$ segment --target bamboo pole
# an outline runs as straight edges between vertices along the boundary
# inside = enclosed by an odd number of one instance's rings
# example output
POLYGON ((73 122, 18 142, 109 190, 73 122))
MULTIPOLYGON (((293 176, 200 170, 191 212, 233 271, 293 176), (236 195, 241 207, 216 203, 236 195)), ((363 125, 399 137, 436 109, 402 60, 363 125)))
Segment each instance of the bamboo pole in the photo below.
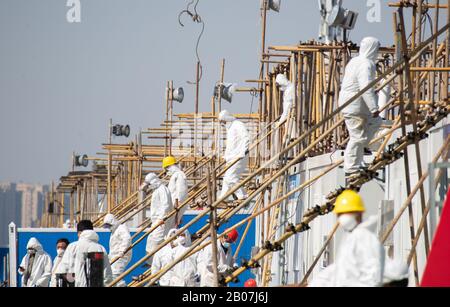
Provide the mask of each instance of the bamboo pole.
MULTIPOLYGON (((216 218, 217 213, 215 208, 211 208, 210 215, 210 229, 211 237, 212 245, 211 243, 212 252, 213 268, 213 272, 214 278, 213 287, 218 287, 219 276, 218 267, 218 261, 217 238, 217 231, 216 224, 217 216, 216 218)), ((208 193, 208 201, 211 205, 213 202, 213 193, 211 187, 211 172, 210 168, 207 168, 207 179, 208 183, 207 187, 208 193)))
MULTIPOLYGON (((407 81, 408 86, 407 88, 409 99, 409 104, 412 110, 412 120, 413 132, 416 133, 417 131, 417 127, 416 123, 417 117, 417 107, 419 106, 414 103, 414 91, 409 65, 408 63, 405 67, 405 74, 407 81)), ((401 30, 402 51, 403 49, 404 58, 408 56, 406 52, 407 48, 404 17, 403 16, 403 10, 401 7, 399 10, 399 14, 402 32, 401 30)), ((415 150, 417 169, 419 179, 422 175, 422 169, 420 149, 418 141, 416 139, 415 144, 415 150)), ((425 246, 426 254, 428 257, 429 251, 429 244, 430 246, 428 235, 428 226, 429 225, 425 224, 424 233, 425 231, 425 246)), ((422 213, 424 212, 426 204, 425 203, 425 191, 422 185, 420 191, 421 205, 422 213)))

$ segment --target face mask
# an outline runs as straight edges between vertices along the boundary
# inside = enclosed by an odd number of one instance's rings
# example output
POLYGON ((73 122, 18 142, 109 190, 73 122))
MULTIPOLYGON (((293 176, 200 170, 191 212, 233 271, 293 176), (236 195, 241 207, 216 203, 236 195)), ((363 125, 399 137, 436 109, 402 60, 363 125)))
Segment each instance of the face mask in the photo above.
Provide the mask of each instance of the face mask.
POLYGON ((175 169, 173 167, 169 167, 167 170, 167 174, 170 176, 174 174, 175 173, 175 169))
POLYGON ((151 191, 153 191, 159 187, 159 182, 157 181, 152 181, 148 186, 151 191))
POLYGON ((180 237, 182 236, 178 237, 175 241, 176 244, 182 246, 184 246, 186 242, 186 238, 184 237, 180 237))
POLYGON ((355 216, 351 214, 344 214, 340 216, 339 216, 338 220, 340 225, 345 231, 350 232, 358 225, 358 223, 355 216))
POLYGON ((57 249, 57 255, 61 257, 61 255, 62 257, 65 251, 64 249, 60 248, 61 249, 57 249))
POLYGON ((222 246, 227 249, 230 248, 231 244, 232 243, 226 242, 224 242, 223 241, 222 246))

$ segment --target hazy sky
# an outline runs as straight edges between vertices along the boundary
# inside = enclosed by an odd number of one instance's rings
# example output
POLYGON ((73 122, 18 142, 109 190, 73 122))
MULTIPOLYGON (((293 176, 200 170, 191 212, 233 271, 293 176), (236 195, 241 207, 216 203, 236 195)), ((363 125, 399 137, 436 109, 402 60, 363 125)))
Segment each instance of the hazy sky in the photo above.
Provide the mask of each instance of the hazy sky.
MULTIPOLYGON (((66 0, 0 0, 0 139, 1 145, 0 180, 45 183, 56 180, 70 169, 72 151, 93 155, 99 151, 101 143, 107 140, 109 117, 120 123, 130 123, 133 135, 139 129, 159 125, 165 115, 165 85, 168 80, 173 80, 176 86, 184 86, 186 97, 183 105, 176 104, 175 112, 192 112, 194 105, 194 88, 185 82, 195 77, 195 42, 201 26, 184 17, 184 29, 177 22, 179 12, 187 6, 188 0, 81 0, 81 23, 68 23, 66 19, 66 0)), ((244 80, 257 78, 260 40, 260 23, 259 0, 201 0, 197 9, 207 25, 199 48, 204 70, 201 88, 201 110, 208 111, 214 83, 219 79, 220 59, 226 58, 225 80, 245 86, 244 80)), ((319 18, 316 0, 283 0, 281 13, 269 12, 267 40, 268 45, 288 45, 317 37, 319 18)), ((384 6, 381 23, 367 23, 367 0, 346 0, 343 5, 360 13, 357 28, 351 33, 351 40, 356 41, 367 35, 376 36, 385 44, 392 44, 391 10, 384 6)), ((248 94, 238 94, 229 109, 233 111, 249 112, 251 99, 248 94)))

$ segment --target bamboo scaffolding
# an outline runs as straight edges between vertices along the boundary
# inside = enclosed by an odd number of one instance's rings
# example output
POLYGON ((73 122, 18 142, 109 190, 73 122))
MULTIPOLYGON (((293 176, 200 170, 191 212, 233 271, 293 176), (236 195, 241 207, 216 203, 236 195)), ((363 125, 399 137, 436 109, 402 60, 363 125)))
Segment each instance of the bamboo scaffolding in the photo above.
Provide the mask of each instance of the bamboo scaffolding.
MULTIPOLYGON (((242 179, 222 197, 216 199, 216 188, 225 172, 240 159, 227 164, 221 158, 225 136, 224 130, 217 126, 217 110, 221 112, 221 93, 211 101, 212 113, 198 113, 199 62, 197 65, 197 75, 195 113, 174 114, 171 99, 172 82, 167 82, 166 119, 159 127, 149 128, 141 132, 134 142, 127 144, 103 144, 104 153, 99 153, 100 158, 92 157, 87 158, 103 167, 103 171, 72 173, 62 179, 57 189, 63 199, 56 215, 46 212, 44 225, 63 224, 65 193, 70 193, 69 214, 71 221, 87 218, 93 219, 96 226, 101 225, 105 212, 97 212, 99 196, 106 196, 108 204, 107 212, 111 212, 123 223, 128 222, 151 206, 151 193, 141 200, 138 196, 139 186, 145 172, 158 170, 162 159, 169 154, 179 156, 189 184, 188 199, 164 217, 163 222, 171 218, 186 206, 202 210, 195 218, 178 229, 174 237, 165 240, 151 253, 140 259, 108 286, 113 286, 191 226, 196 225, 203 217, 210 216, 210 222, 203 225, 194 235, 196 239, 186 252, 158 272, 148 270, 128 286, 152 286, 176 264, 215 242, 230 230, 245 225, 245 229, 234 255, 239 254, 252 224, 259 218, 262 249, 242 266, 221 280, 221 284, 229 283, 247 269, 260 266, 261 285, 269 285, 272 268, 272 253, 279 250, 282 244, 295 234, 306 231, 312 221, 321 215, 329 213, 340 189, 330 193, 324 205, 310 208, 304 213, 301 223, 284 225, 290 221, 286 214, 289 204, 289 198, 310 188, 321 178, 341 165, 343 160, 333 161, 319 174, 288 190, 289 176, 295 167, 310 157, 332 153, 346 146, 348 138, 341 112, 347 106, 359 98, 371 87, 379 91, 389 84, 396 90, 384 108, 393 125, 370 143, 381 143, 368 170, 349 180, 347 188, 357 189, 374 178, 376 171, 403 157, 407 194, 412 197, 419 191, 422 217, 416 232, 411 200, 402 211, 408 209, 412 250, 410 256, 414 266, 416 282, 418 278, 416 249, 420 235, 424 233, 426 254, 429 248, 426 218, 430 208, 425 199, 423 183, 427 175, 421 168, 422 160, 419 143, 430 129, 449 114, 448 97, 448 61, 450 34, 449 19, 445 26, 439 29, 439 10, 450 7, 439 3, 426 5, 421 1, 392 3, 388 5, 398 8, 394 22, 398 43, 396 48, 380 48, 379 73, 375 80, 342 105, 338 106, 339 84, 350 56, 360 49, 352 43, 335 43, 328 45, 313 42, 301 43, 295 46, 270 46, 266 51, 265 38, 267 8, 265 1, 262 8, 263 26, 259 79, 247 83, 258 83, 257 87, 241 87, 237 92, 259 94, 259 107, 257 113, 235 115, 257 133, 250 147, 250 159, 242 179), (281 93, 275 85, 275 78, 278 73, 284 73, 295 86, 295 104, 286 121, 278 125, 278 121, 283 111, 281 93), (435 8, 434 27, 431 36, 422 42, 424 9, 435 8), (410 161, 407 151, 410 145, 414 146, 419 181, 414 188, 408 171, 410 161), (217 228, 251 205, 251 214, 218 235, 217 228), (241 187, 246 187, 251 191, 247 199, 226 205, 225 200, 241 187), (411 41, 408 47, 403 10, 409 7, 413 8, 411 41), (396 130, 401 130, 402 137, 389 144, 396 130), (438 38, 446 32, 446 41, 438 44, 438 38), (142 133, 150 144, 142 144, 142 133), (174 140, 179 140, 183 145, 175 146, 174 140), (407 126, 412 126, 412 133, 407 133, 407 126), (206 127, 199 127, 199 116, 202 123, 206 127)), ((152 225, 150 220, 142 216, 138 223, 138 230, 132 237, 133 243, 127 251, 133 249, 160 225, 152 225)), ((337 229, 336 224, 302 280, 306 282, 337 229)), ((224 81, 225 58, 221 61, 220 84, 224 81)), ((55 199, 52 190, 48 197, 50 202, 55 199)))

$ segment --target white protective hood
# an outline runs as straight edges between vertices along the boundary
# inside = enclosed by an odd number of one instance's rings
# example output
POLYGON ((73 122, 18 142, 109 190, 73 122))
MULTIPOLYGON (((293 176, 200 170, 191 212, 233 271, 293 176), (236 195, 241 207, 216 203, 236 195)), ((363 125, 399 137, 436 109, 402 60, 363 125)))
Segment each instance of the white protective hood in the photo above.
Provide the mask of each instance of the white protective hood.
POLYGON ((81 239, 79 240, 84 240, 96 243, 98 243, 99 239, 98 234, 93 230, 86 230, 82 232, 79 238, 81 239))
POLYGON ((218 119, 220 120, 218 121, 224 121, 228 123, 232 122, 236 120, 236 118, 230 114, 227 110, 223 110, 219 115, 218 119))
POLYGON ((115 226, 119 223, 118 222, 114 215, 112 214, 107 214, 104 219, 104 224, 109 224, 113 226, 115 226))
POLYGON ((379 40, 373 37, 366 37, 361 41, 360 48, 360 53, 359 51, 360 56, 364 57, 370 60, 375 61, 377 57, 380 46, 380 44, 379 40))
POLYGON ((158 176, 154 173, 148 173, 145 178, 145 183, 151 188, 149 189, 153 189, 153 190, 157 188, 161 185, 161 181, 158 176))
POLYGON ((276 78, 276 83, 280 88, 281 91, 286 91, 290 83, 286 76, 283 74, 278 74, 276 78))
POLYGON ((27 245, 27 249, 32 249, 30 248, 37 250, 35 251, 40 252, 44 249, 43 248, 41 244, 36 238, 32 237, 28 242, 27 245))

